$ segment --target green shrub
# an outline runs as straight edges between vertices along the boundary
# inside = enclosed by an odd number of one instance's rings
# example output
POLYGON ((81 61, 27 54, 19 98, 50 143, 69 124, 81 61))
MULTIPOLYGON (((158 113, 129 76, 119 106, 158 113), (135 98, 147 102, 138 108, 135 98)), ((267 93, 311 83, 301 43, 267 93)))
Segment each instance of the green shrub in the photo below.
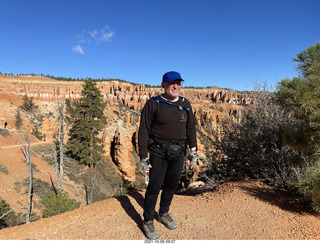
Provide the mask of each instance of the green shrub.
POLYGON ((0 128, 0 135, 4 136, 5 137, 10 136, 10 132, 6 129, 4 129, 0 128))
POLYGON ((44 218, 45 218, 63 213, 69 211, 76 209, 80 207, 80 204, 78 203, 73 199, 69 199, 68 194, 69 193, 62 191, 64 190, 60 190, 56 195, 55 192, 50 192, 48 196, 41 202, 43 204, 44 208, 42 212, 44 218))
POLYGON ((9 172, 7 168, 1 164, 0 165, 0 172, 2 172, 7 175, 8 175, 9 172))
POLYGON ((0 229, 1 229, 17 225, 22 223, 22 214, 20 213, 16 214, 13 210, 12 212, 10 205, 7 203, 0 197, 0 217, 4 215, 6 215, 1 219, 0 220, 0 229))
POLYGON ((307 168, 304 175, 296 182, 296 186, 299 190, 306 198, 310 200, 313 208, 317 213, 320 213, 320 161, 318 161, 315 165, 307 168))
MULTIPOLYGON (((52 187, 51 186, 48 182, 44 181, 39 178, 33 178, 33 194, 38 196, 42 199, 43 199, 48 196, 51 191, 53 191, 52 187)), ((22 184, 27 187, 29 184, 29 177, 27 177, 23 182, 22 184)))
POLYGON ((44 162, 45 161, 51 165, 53 165, 55 164, 54 155, 55 151, 54 150, 54 146, 51 144, 43 144, 45 145, 40 145, 32 147, 31 149, 32 153, 34 153, 38 154, 42 156, 41 158, 44 162))
POLYGON ((220 140, 218 134, 214 135, 213 144, 217 152, 221 152, 222 158, 216 158, 217 155, 212 156, 212 164, 208 173, 209 177, 215 182, 222 182, 231 180, 249 178, 254 180, 258 180, 270 185, 286 189, 291 188, 291 179, 297 177, 297 172, 306 167, 306 161, 299 152, 287 145, 286 138, 286 131, 290 131, 295 125, 289 116, 281 111, 274 100, 274 93, 268 92, 266 88, 258 88, 255 105, 243 110, 241 117, 236 121, 231 117, 224 120, 221 124, 224 135, 220 140))
POLYGON ((33 128, 31 134, 35 136, 37 139, 42 140, 42 137, 43 139, 41 132, 37 129, 39 128, 33 128))
POLYGON ((121 177, 112 166, 112 162, 108 160, 103 160, 97 164, 93 172, 83 172, 83 170, 81 174, 78 174, 80 179, 86 190, 87 198, 89 203, 100 201, 111 197, 119 191, 120 192, 119 188, 121 184, 121 177))
POLYGON ((16 182, 14 183, 15 187, 14 185, 14 190, 18 193, 20 193, 21 187, 21 182, 16 182))

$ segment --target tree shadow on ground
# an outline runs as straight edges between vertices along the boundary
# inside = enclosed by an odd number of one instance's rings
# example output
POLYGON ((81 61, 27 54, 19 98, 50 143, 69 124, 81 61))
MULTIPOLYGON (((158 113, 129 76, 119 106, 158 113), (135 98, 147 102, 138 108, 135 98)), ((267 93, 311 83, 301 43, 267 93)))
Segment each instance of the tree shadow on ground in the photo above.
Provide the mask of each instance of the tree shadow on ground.
POLYGON ((314 215, 315 213, 310 207, 310 205, 306 202, 308 201, 304 201, 297 196, 287 191, 281 189, 271 188, 264 188, 256 186, 241 186, 239 187, 243 190, 247 192, 246 193, 260 200, 276 206, 286 211, 295 213, 303 215, 304 214, 310 214, 314 215))
POLYGON ((144 199, 140 192, 132 192, 128 194, 120 196, 116 198, 120 203, 123 208, 131 219, 135 222, 142 232, 142 225, 143 221, 140 215, 131 202, 129 197, 128 196, 132 197, 139 205, 143 210, 144 204, 144 199))
MULTIPOLYGON (((318 215, 312 208, 309 201, 299 196, 288 191, 276 188, 255 186, 247 186, 243 185, 238 187, 245 191, 249 195, 255 198, 268 203, 272 205, 276 206, 286 211, 295 213, 303 215, 303 214, 318 215)), ((182 189, 175 193, 179 195, 194 196, 200 195, 206 192, 212 192, 222 186, 222 189, 224 184, 219 184, 221 185, 217 185, 209 187, 201 187, 194 189, 182 189)), ((230 182, 236 182, 235 180, 230 182)))

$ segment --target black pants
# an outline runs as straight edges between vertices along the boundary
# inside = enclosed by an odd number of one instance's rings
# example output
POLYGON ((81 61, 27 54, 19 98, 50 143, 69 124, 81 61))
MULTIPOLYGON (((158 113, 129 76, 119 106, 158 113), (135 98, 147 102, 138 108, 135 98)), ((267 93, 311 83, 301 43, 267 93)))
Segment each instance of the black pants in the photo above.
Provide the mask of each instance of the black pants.
POLYGON ((150 169, 149 184, 145 195, 144 206, 144 219, 146 222, 154 219, 155 215, 155 208, 158 196, 163 184, 163 190, 161 196, 159 214, 163 214, 169 211, 169 208, 179 181, 182 172, 184 160, 184 153, 176 157, 162 158, 151 155, 150 161, 152 168, 150 169))

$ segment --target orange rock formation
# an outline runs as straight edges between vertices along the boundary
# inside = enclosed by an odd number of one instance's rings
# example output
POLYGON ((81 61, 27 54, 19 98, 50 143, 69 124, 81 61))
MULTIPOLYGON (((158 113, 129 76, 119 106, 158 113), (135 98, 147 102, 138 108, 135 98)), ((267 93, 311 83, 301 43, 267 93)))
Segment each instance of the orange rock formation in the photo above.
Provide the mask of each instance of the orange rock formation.
MULTIPOLYGON (((143 84, 139 85, 116 81, 97 82, 104 99, 109 105, 106 110, 109 122, 102 135, 104 148, 106 152, 105 156, 110 158, 114 162, 115 166, 124 179, 130 181, 135 181, 135 163, 131 151, 137 149, 137 132, 139 124, 139 118, 135 119, 132 114, 126 113, 126 123, 119 121, 115 108, 121 105, 139 114, 146 101, 152 96, 156 96, 162 93, 162 88, 147 87, 143 84)), ((53 135, 58 133, 58 121, 47 114, 57 113, 56 102, 63 99, 78 99, 81 95, 83 81, 60 81, 38 76, 20 76, 0 75, 0 92, 11 95, 33 97, 35 101, 46 115, 43 120, 42 125, 42 134, 46 133, 46 138, 50 139, 53 135)), ((222 117, 226 115, 234 115, 241 112, 242 105, 253 104, 253 96, 249 93, 240 93, 236 91, 217 87, 210 88, 183 88, 181 95, 189 99, 193 107, 197 125, 201 131, 204 124, 210 123, 213 128, 219 128, 222 117)), ((2 121, 7 119, 2 115, 2 121)), ((199 166, 196 172, 200 172, 199 166)), ((205 163, 200 161, 200 165, 205 163)))

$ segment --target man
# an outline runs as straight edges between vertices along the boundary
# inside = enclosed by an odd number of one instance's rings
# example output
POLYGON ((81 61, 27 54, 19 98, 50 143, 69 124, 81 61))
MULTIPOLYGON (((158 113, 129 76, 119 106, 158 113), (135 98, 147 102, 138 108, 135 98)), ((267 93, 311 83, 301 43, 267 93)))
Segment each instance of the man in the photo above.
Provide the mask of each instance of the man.
POLYGON ((164 93, 157 97, 153 97, 146 102, 141 114, 141 120, 138 135, 139 152, 140 160, 143 170, 149 169, 149 182, 145 196, 144 205, 144 216, 143 229, 148 239, 156 239, 160 237, 152 224, 156 214, 155 209, 158 196, 163 185, 163 190, 161 196, 159 214, 159 221, 165 225, 168 229, 174 229, 178 227, 177 223, 171 218, 168 212, 183 169, 184 159, 187 145, 191 150, 189 158, 191 162, 191 169, 194 165, 197 158, 197 145, 195 123, 194 117, 190 102, 186 99, 179 96, 183 79, 179 73, 171 70, 163 75, 162 86, 164 89, 164 93), (149 152, 150 160, 148 157, 149 152))

